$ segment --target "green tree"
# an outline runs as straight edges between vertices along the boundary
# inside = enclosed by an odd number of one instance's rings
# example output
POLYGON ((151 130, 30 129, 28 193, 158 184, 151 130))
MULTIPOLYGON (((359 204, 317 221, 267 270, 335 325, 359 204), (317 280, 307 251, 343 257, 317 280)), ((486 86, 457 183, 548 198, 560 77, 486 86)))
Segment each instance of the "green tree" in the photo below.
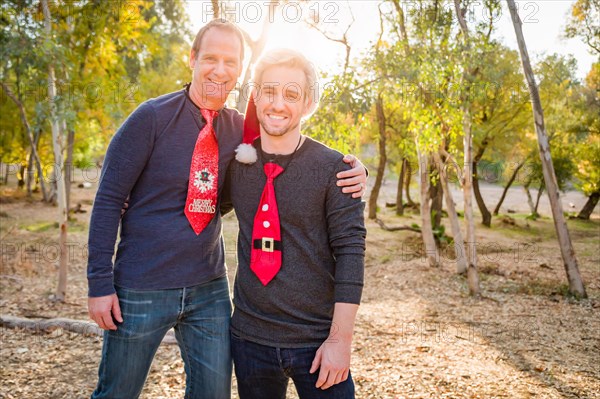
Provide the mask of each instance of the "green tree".
POLYGON ((523 139, 524 132, 530 128, 529 116, 530 112, 529 100, 522 84, 522 76, 518 69, 518 53, 496 42, 490 42, 488 50, 483 53, 478 77, 472 89, 473 107, 473 167, 472 165, 474 195, 482 217, 482 224, 490 228, 492 216, 480 191, 479 181, 483 179, 494 182, 499 179, 502 169, 511 166, 511 158, 524 156, 519 152, 515 150, 515 143, 520 143, 523 139))
POLYGON ((566 26, 565 33, 568 38, 579 37, 589 46, 589 50, 592 54, 596 54, 600 53, 600 18, 597 17, 600 15, 600 0, 578 0, 572 5, 570 16, 566 26))
MULTIPOLYGON (((125 116, 142 100, 137 96, 142 86, 145 95, 170 87, 172 91, 182 84, 189 71, 185 65, 183 48, 189 49, 185 8, 182 0, 107 2, 92 0, 77 2, 68 1, 40 2, 28 0, 11 0, 2 3, 2 17, 0 21, 0 38, 2 59, 0 63, 0 76, 3 92, 2 110, 12 110, 15 115, 20 115, 19 129, 2 122, 2 159, 17 162, 28 169, 27 187, 31 185, 34 175, 32 168, 35 160, 39 181, 49 180, 58 200, 61 217, 61 244, 65 241, 69 186, 73 163, 83 166, 89 163, 94 155, 102 153, 110 137, 125 116)), ((66 290, 66 266, 61 255, 60 282, 56 297, 62 299, 66 290)))
POLYGON ((545 185, 548 195, 565 268, 569 283, 569 292, 582 298, 587 296, 579 270, 577 260, 559 198, 558 186, 548 140, 548 135, 544 121, 544 115, 539 93, 523 35, 521 21, 518 15, 514 0, 507 0, 520 52, 525 77, 527 81, 532 102, 534 124, 539 144, 539 153, 542 164, 545 185))
POLYGON ((583 95, 578 107, 581 111, 582 115, 581 122, 584 138, 578 142, 575 150, 577 162, 575 177, 577 178, 576 187, 582 191, 588 198, 586 203, 579 213, 577 217, 588 221, 600 199, 600 168, 597 167, 600 163, 600 98, 598 94, 598 87, 600 87, 600 63, 595 63, 586 78, 585 85, 583 88, 583 95))

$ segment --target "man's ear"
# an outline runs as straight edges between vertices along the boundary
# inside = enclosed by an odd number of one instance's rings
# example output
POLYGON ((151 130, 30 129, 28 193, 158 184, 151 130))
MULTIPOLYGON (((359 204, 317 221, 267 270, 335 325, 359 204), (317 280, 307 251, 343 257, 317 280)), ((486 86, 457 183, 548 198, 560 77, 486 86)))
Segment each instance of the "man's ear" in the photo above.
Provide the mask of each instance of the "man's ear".
POLYGON ((190 50, 189 65, 190 69, 194 69, 196 60, 196 54, 193 48, 190 50))
POLYGON ((244 59, 240 60, 238 73, 237 75, 238 79, 240 78, 244 70, 244 65, 243 60, 244 59))
POLYGON ((305 98, 305 102, 304 109, 302 117, 304 118, 308 116, 313 113, 316 107, 316 105, 310 95, 306 95, 305 98))

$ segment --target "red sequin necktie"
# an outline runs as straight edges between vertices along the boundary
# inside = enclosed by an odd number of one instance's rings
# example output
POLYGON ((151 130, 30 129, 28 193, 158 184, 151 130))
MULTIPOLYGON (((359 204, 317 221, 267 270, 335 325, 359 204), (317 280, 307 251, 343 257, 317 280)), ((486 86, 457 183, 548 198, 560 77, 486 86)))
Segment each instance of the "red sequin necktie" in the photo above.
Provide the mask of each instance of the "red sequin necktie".
POLYGON ((208 225, 215 215, 217 202, 218 170, 219 158, 218 145, 213 126, 213 121, 217 116, 219 112, 201 108, 200 112, 206 121, 206 125, 200 130, 195 146, 191 162, 187 198, 184 212, 192 228, 197 235, 208 225))
POLYGON ((274 187, 273 184, 274 179, 284 171, 282 167, 274 163, 270 162, 264 165, 264 169, 267 179, 255 217, 252 235, 252 245, 250 266, 251 270, 255 273, 265 287, 275 276, 281 268, 282 258, 280 223, 274 187))

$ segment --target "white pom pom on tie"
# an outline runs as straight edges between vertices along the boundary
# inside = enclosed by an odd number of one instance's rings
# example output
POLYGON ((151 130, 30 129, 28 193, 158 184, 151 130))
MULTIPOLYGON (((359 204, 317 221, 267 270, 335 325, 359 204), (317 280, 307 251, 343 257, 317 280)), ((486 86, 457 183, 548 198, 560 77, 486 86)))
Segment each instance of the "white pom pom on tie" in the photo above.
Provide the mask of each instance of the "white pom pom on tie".
POLYGON ((256 148, 251 144, 243 143, 238 146, 236 150, 235 149, 236 154, 235 158, 238 162, 246 164, 251 164, 256 162, 258 158, 256 148))

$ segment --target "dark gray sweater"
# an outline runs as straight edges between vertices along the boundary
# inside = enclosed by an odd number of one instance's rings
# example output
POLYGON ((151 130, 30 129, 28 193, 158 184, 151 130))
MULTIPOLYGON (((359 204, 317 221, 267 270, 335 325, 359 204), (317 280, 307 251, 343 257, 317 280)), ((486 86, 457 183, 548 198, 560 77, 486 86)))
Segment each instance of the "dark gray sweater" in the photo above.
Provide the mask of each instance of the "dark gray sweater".
MULTIPOLYGON (((263 286, 249 267, 253 221, 266 180, 261 158, 252 166, 233 161, 228 172, 226 190, 236 211, 240 227, 238 239, 238 268, 235 281, 234 294, 235 309, 232 320, 232 332, 245 339, 264 345, 292 348, 320 346, 329 335, 335 302, 360 303, 363 283, 365 242, 366 230, 364 226, 364 202, 342 193, 336 182, 335 173, 349 168, 342 160, 343 155, 308 137, 284 171, 274 182, 280 217, 283 260, 281 270, 267 286, 263 286)), ((291 158, 279 156, 277 161, 284 167, 291 158)), ((255 144, 260 150, 260 139, 255 144)))

